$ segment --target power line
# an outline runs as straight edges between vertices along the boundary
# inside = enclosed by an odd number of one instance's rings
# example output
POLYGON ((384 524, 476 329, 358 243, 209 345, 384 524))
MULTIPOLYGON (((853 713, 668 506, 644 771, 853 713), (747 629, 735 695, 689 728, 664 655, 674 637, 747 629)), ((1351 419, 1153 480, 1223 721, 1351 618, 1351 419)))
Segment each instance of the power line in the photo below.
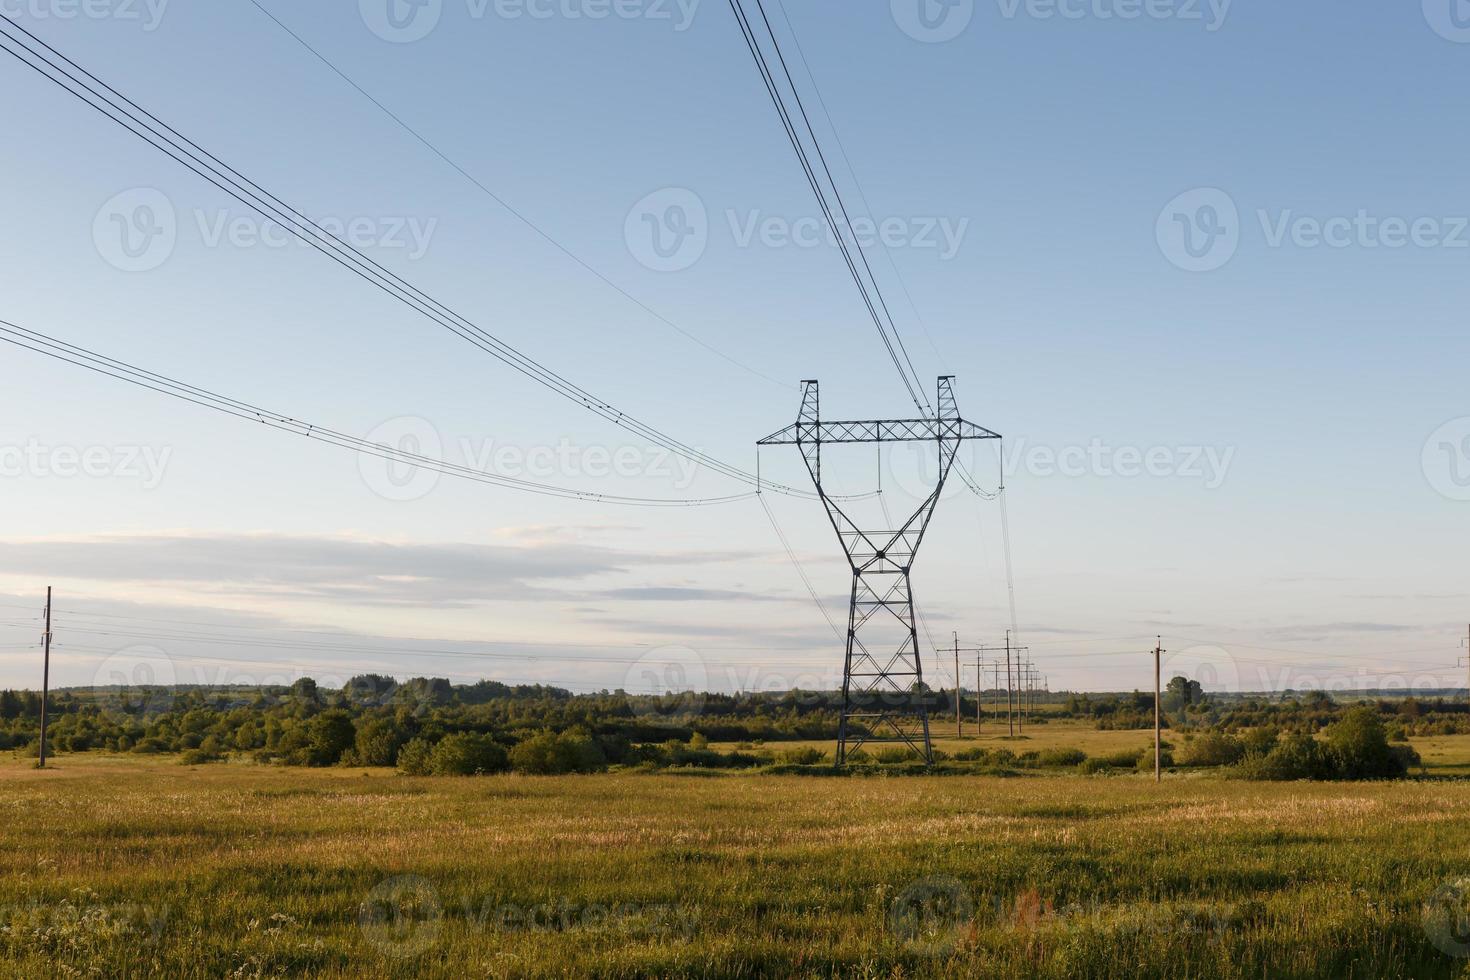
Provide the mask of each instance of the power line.
POLYGON ((370 441, 260 407, 212 391, 187 384, 0 319, 0 340, 83 368, 203 407, 369 456, 482 483, 536 494, 624 506, 663 507, 711 506, 751 499, 755 492, 711 498, 647 498, 583 491, 511 477, 441 460, 370 441))
POLYGON ((650 307, 572 251, 487 186, 364 88, 299 34, 284 23, 257 0, 249 0, 253 6, 325 66, 375 106, 400 128, 476 187, 509 214, 563 254, 651 316, 691 341, 724 360, 761 379, 788 389, 795 387, 776 379, 726 353, 680 326, 650 307))
MULTIPOLYGON (((678 440, 612 406, 503 341, 337 237, 165 123, 125 95, 55 49, 6 15, 0 43, 8 54, 294 236, 420 314, 556 394, 683 457, 736 480, 755 486, 758 477, 678 440), (27 37, 53 55, 56 61, 25 41, 27 37)), ((771 490, 811 498, 811 493, 774 483, 771 490)))
MULTIPOLYGON (((889 355, 910 397, 922 412, 925 404, 921 402, 922 382, 916 388, 917 374, 910 378, 911 367, 906 371, 872 296, 859 271, 809 156, 792 115, 782 98, 778 81, 740 0, 728 0, 747 46, 755 61, 763 82, 781 121, 784 130, 838 245, 848 269, 889 355)), ((846 213, 836 186, 832 183, 833 194, 842 210, 846 213)), ((775 39, 767 19, 766 25, 774 45, 775 39)), ((800 97, 793 85, 792 90, 799 107, 800 97)), ((831 184, 831 175, 823 159, 822 163, 831 184)), ((861 257, 861 245, 854 239, 861 257)), ((801 112, 806 119, 806 112, 803 106, 801 112)), ((806 129, 811 132, 809 118, 806 129)), ((822 152, 817 144, 819 157, 822 152)), ((785 76, 790 80, 789 70, 785 76)))

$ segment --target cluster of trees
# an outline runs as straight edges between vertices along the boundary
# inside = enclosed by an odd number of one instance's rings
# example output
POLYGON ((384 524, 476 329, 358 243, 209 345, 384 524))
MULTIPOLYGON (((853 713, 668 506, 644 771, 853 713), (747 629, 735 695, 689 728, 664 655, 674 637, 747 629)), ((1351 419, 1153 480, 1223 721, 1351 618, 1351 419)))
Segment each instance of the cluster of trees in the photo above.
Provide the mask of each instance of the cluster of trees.
POLYGON ((1175 753, 1175 762, 1187 766, 1230 766, 1239 777, 1260 780, 1318 780, 1399 778, 1407 775, 1411 767, 1420 764, 1419 756, 1409 744, 1394 744, 1379 705, 1360 703, 1345 710, 1338 719, 1326 726, 1320 739, 1302 730, 1283 734, 1271 728, 1254 728, 1239 736, 1218 730, 1190 736, 1175 753))
MULTIPOLYGON (((779 760, 779 753, 725 754, 708 750, 708 739, 756 743, 835 738, 839 716, 828 695, 799 691, 766 695, 638 696, 619 691, 580 695, 549 686, 510 686, 488 681, 458 687, 441 678, 418 678, 401 683, 381 675, 361 675, 339 690, 320 689, 310 678, 286 687, 222 689, 193 687, 65 690, 53 694, 49 706, 48 743, 57 752, 178 753, 186 763, 206 763, 240 755, 262 762, 299 766, 397 766, 411 773, 466 773, 514 770, 531 773, 583 772, 618 765, 757 765, 779 760)), ((39 696, 32 692, 0 691, 0 748, 36 754, 39 741, 39 696)))

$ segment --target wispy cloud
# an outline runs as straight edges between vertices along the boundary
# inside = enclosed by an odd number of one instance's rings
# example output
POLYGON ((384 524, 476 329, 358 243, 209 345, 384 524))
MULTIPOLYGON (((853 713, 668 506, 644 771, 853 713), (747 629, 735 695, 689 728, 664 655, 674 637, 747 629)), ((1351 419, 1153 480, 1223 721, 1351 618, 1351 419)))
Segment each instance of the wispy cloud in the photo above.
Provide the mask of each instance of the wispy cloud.
POLYGON ((274 534, 199 534, 175 533, 5 542, 0 545, 0 573, 116 583, 145 583, 188 588, 209 594, 320 600, 379 605, 461 606, 496 600, 548 600, 577 598, 565 588, 602 576, 656 568, 733 562, 751 557, 745 552, 635 552, 559 539, 519 544, 404 544, 345 537, 294 536, 274 534))

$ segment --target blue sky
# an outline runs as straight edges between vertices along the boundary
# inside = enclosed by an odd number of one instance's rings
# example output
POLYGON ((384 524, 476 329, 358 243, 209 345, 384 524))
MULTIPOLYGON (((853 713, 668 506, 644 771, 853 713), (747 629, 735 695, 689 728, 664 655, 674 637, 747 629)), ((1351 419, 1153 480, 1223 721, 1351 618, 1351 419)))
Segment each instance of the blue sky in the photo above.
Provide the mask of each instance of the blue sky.
MULTIPOLYGON (((789 55, 798 39, 845 152, 831 158, 848 203, 890 230, 868 253, 922 379, 954 373, 962 414, 1007 436, 1018 628, 1054 687, 1144 687, 1151 636, 1162 632, 1179 666, 1233 686, 1451 682, 1470 597, 1463 569, 1470 458, 1465 372, 1470 210, 1462 87, 1470 38, 1451 6, 1002 0, 846 4, 767 4, 789 55)), ((894 417, 913 413, 834 247, 792 244, 819 214, 725 3, 664 0, 442 0, 421 10, 382 2, 262 6, 479 181, 651 313, 560 252, 403 130, 250 3, 13 1, 1 10, 302 211, 354 231, 374 258, 606 400, 726 460, 753 467, 754 441, 795 418, 798 378, 820 377, 827 417, 894 417), (664 262, 640 235, 677 203, 695 224, 697 248, 664 262)), ((370 668, 630 688, 667 663, 695 664, 712 687, 774 686, 836 676, 839 649, 758 505, 650 512, 525 495, 445 478, 418 483, 344 452, 219 416, 7 347, 0 410, 7 520, 0 585, 15 616, 0 642, 0 684, 35 684, 35 597, 50 582, 61 591, 56 677, 87 685, 123 663, 165 663, 182 681, 219 668, 241 677, 350 672, 357 664, 283 629, 360 633, 382 649, 370 668), (67 476, 69 452, 90 452, 96 473, 67 476), (179 624, 213 624, 201 640, 179 624)), ((4 61, 3 318, 244 400, 357 435, 436 440, 445 457, 583 489, 644 496, 721 496, 742 488, 713 473, 686 474, 620 430, 559 400, 300 245, 278 243, 242 206, 10 59, 4 61), (117 236, 143 205, 169 229, 165 246, 128 257, 117 236)), ((935 641, 996 642, 1009 625, 997 506, 959 491, 945 499, 915 576, 935 641)), ((842 616, 848 576, 816 504, 777 496, 768 501, 833 615, 842 616)), ((894 510, 923 483, 907 455, 884 463, 894 510)), ((876 483, 876 456, 860 452, 833 473, 860 491, 876 483)), ((764 472, 793 483, 805 477, 795 455, 767 451, 764 472)), ((793 65, 829 152, 837 146, 802 68, 793 65)), ((971 459, 983 484, 997 484, 993 445, 971 459)))

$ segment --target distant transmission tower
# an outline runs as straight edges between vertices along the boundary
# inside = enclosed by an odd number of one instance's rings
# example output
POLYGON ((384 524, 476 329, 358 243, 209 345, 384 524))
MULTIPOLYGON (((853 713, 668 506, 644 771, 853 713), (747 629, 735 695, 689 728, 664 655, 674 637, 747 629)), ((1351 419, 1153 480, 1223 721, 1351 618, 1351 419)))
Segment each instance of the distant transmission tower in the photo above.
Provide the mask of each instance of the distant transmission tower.
POLYGON ((923 419, 821 422, 817 380, 802 381, 803 397, 797 423, 759 441, 760 446, 797 445, 849 562, 853 575, 836 764, 846 765, 849 754, 869 742, 905 743, 932 766, 933 756, 910 577, 914 561, 962 441, 969 439, 999 439, 1000 435, 959 418, 949 375, 938 379, 937 417, 923 419), (824 489, 821 467, 822 444, 886 443, 890 442, 934 443, 939 451, 938 479, 932 492, 902 526, 878 531, 862 529, 824 489))

